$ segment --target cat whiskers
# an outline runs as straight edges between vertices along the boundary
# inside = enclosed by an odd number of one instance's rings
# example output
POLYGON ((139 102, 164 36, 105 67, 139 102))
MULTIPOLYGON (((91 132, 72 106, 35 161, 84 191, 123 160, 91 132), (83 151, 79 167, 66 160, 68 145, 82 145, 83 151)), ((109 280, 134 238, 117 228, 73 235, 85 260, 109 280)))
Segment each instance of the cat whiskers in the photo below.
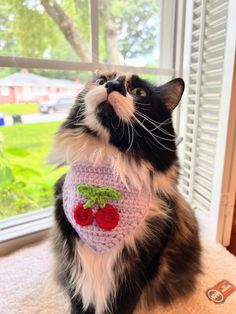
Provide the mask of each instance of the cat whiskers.
POLYGON ((162 131, 166 131, 163 129, 159 127, 161 126, 156 126, 158 127, 153 128, 155 129, 149 130, 153 135, 155 137, 161 140, 169 141, 170 142, 174 142, 176 141, 176 137, 171 134, 169 132, 165 132, 168 133, 166 135, 170 137, 173 137, 171 138, 166 138, 159 135, 154 134, 153 131, 157 129, 161 131, 164 133, 166 133, 162 131))
POLYGON ((134 140, 134 128, 131 122, 130 121, 127 125, 128 131, 130 126, 131 130, 131 139, 129 139, 129 146, 126 151, 127 152, 130 150, 133 144, 134 140))
POLYGON ((139 108, 143 111, 148 111, 148 112, 152 111, 152 108, 142 108, 138 107, 137 109, 139 109, 139 108))
POLYGON ((84 108, 85 104, 86 103, 81 103, 81 104, 77 112, 76 117, 77 118, 78 118, 84 110, 85 113, 85 106, 84 108))
MULTIPOLYGON (((159 149, 161 145, 164 149, 171 151, 175 151, 175 148, 174 150, 169 148, 170 147, 167 147, 158 140, 158 136, 154 134, 144 126, 144 125, 134 114, 134 117, 138 124, 148 132, 154 140, 159 146, 159 149)), ((165 140, 167 140, 166 138, 165 140)))
POLYGON ((143 103, 137 102, 134 98, 134 103, 138 105, 149 106, 151 106, 150 103, 143 103))
POLYGON ((162 125, 170 124, 171 122, 171 118, 168 118, 162 122, 158 122, 144 114, 137 110, 136 114, 143 116, 143 118, 144 118, 149 121, 154 125, 156 126, 159 125, 159 126, 162 125))
POLYGON ((129 124, 127 124, 128 138, 128 143, 132 142, 131 141, 130 132, 129 124))
POLYGON ((118 133, 117 131, 119 128, 121 122, 120 118, 119 120, 116 127, 115 125, 114 127, 113 120, 112 118, 111 120, 111 124, 113 129, 118 133))
POLYGON ((172 123, 171 118, 169 118, 160 123, 148 117, 144 114, 139 112, 138 110, 136 113, 136 114, 141 117, 145 120, 146 120, 153 125, 154 125, 154 128, 151 130, 150 131, 152 132, 158 129, 159 130, 168 136, 173 138, 173 142, 176 137, 176 136, 172 134, 165 130, 166 129, 161 128, 161 125, 166 125, 172 123))

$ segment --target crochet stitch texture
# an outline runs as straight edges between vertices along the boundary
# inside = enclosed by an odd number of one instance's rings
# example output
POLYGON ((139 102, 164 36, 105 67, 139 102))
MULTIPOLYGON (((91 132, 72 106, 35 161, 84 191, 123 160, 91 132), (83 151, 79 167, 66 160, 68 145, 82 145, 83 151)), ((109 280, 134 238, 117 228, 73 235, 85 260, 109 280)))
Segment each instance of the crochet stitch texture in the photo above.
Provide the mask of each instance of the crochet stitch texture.
MULTIPOLYGON (((109 251, 132 233, 135 229, 143 220, 150 205, 151 193, 145 188, 139 191, 130 185, 128 190, 120 179, 115 176, 112 170, 109 166, 105 165, 94 166, 89 164, 78 164, 71 167, 66 176, 63 188, 63 200, 64 210, 67 218, 84 243, 96 252, 101 253, 109 251), (76 223, 74 216, 74 208, 80 203, 86 203, 87 199, 78 190, 78 185, 87 184, 97 186, 97 187, 110 186, 121 192, 122 196, 120 200, 109 200, 108 203, 117 209, 120 217, 118 225, 113 230, 109 231, 101 229, 94 220, 91 225, 85 226, 81 226, 76 223)), ((99 209, 98 203, 91 206, 94 216, 99 209)))

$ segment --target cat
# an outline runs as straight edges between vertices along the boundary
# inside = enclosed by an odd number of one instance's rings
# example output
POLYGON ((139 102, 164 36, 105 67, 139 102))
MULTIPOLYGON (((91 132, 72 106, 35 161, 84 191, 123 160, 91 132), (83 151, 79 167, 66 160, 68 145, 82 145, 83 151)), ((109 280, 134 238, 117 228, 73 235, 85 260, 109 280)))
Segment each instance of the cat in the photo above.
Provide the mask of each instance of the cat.
POLYGON ((67 118, 56 133, 54 147, 51 156, 51 161, 71 166, 71 170, 59 179, 55 186, 55 227, 53 241, 55 255, 57 279, 69 296, 71 304, 71 314, 125 314, 138 313, 139 309, 151 309, 160 304, 169 305, 177 298, 186 296, 194 290, 197 276, 201 271, 201 247, 199 239, 198 226, 193 212, 177 188, 179 169, 176 147, 176 137, 172 122, 172 112, 181 99, 184 89, 184 81, 180 78, 174 79, 158 87, 136 75, 115 73, 97 73, 93 80, 87 83, 77 98, 67 118), (86 210, 85 201, 93 194, 93 203, 99 202, 99 187, 93 186, 93 180, 104 183, 118 193, 121 200, 108 199, 109 207, 97 204, 86 210), (102 216, 105 207, 108 211, 102 216), (76 217, 75 208, 79 211, 76 217))

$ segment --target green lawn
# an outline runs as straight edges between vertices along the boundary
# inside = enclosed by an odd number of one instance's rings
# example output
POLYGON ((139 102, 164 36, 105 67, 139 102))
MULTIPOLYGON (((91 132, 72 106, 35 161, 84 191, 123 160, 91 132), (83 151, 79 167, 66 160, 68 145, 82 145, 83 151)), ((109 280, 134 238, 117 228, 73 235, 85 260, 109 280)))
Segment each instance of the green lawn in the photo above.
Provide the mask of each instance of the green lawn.
POLYGON ((35 209, 51 205, 53 201, 53 196, 52 187, 59 176, 65 172, 65 168, 54 170, 54 166, 46 164, 46 158, 50 150, 54 133, 58 128, 60 122, 49 122, 51 123, 33 124, 19 124, 0 128, 0 132, 2 132, 4 139, 3 145, 6 156, 10 163, 18 183, 14 183, 9 187, 3 191, 0 191, 0 219, 35 209), (7 149, 15 147, 23 148, 30 153, 26 156, 15 156, 11 153, 7 153, 7 149), (27 167, 34 170, 38 173, 32 175, 29 171, 27 173, 27 167), (25 172, 20 168, 19 172, 19 166, 26 168, 25 172), (22 179, 22 172, 27 176, 22 179), (24 181, 21 189, 22 180, 24 181))
POLYGON ((37 113, 39 105, 35 103, 26 103, 14 104, 8 103, 6 104, 0 104, 0 113, 5 113, 6 115, 27 114, 37 113))

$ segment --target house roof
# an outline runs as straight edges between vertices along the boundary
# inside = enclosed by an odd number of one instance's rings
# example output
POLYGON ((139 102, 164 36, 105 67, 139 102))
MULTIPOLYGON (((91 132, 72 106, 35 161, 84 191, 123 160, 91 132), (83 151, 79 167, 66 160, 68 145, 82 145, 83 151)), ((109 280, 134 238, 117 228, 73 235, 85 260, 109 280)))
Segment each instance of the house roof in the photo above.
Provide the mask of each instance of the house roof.
POLYGON ((61 87, 75 89, 81 88, 83 86, 81 83, 70 80, 60 79, 53 79, 38 75, 31 73, 16 72, 16 73, 10 75, 4 78, 0 79, 0 86, 29 86, 46 87, 50 86, 51 87, 61 87))

